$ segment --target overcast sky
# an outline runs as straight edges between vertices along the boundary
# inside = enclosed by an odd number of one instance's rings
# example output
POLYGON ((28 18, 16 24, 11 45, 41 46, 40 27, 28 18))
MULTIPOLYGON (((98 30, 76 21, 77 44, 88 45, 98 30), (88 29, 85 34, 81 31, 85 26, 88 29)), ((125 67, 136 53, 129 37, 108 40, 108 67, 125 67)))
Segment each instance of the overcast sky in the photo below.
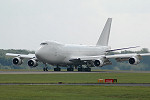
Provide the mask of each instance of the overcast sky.
POLYGON ((150 0, 0 0, 0 49, 23 49, 36 50, 41 42, 45 40, 53 40, 64 43, 69 44, 76 44, 95 45, 106 22, 107 18, 112 17, 113 19, 110 38, 109 41, 109 45, 113 48, 118 48, 131 46, 135 46, 139 45, 143 48, 150 48, 150 0))

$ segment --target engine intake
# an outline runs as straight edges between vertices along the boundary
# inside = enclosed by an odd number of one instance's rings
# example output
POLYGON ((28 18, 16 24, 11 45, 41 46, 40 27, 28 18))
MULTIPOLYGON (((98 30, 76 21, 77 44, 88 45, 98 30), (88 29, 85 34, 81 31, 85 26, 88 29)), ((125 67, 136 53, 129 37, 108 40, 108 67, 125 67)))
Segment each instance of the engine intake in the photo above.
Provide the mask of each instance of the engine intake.
POLYGON ((94 66, 98 67, 102 67, 104 64, 105 63, 101 60, 95 60, 94 62, 94 66))
POLYGON ((17 57, 15 57, 15 59, 14 57, 12 61, 14 65, 21 65, 23 62, 21 58, 17 57))
POLYGON ((28 62, 28 66, 33 67, 39 66, 38 65, 38 64, 36 60, 32 59, 31 58, 28 62))
POLYGON ((140 63, 140 60, 136 57, 132 57, 129 59, 129 63, 133 65, 136 65, 140 63))

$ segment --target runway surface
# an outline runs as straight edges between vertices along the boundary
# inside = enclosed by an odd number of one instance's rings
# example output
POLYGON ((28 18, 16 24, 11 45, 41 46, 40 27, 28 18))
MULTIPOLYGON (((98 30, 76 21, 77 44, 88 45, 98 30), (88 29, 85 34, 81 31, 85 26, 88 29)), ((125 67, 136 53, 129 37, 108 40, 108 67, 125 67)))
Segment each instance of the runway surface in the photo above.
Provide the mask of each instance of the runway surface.
POLYGON ((0 74, 59 74, 72 73, 107 73, 103 71, 101 72, 76 72, 78 71, 74 72, 76 71, 72 72, 62 71, 59 72, 55 71, 57 72, 51 71, 46 72, 40 71, 0 71, 0 74))
POLYGON ((58 74, 71 73, 150 73, 150 71, 98 71, 84 72, 72 71, 74 72, 61 71, 59 72, 55 71, 57 72, 51 71, 44 72, 42 71, 0 71, 0 74, 58 74))
POLYGON ((98 83, 100 84, 96 83, 86 83, 88 84, 84 83, 77 83, 63 84, 64 83, 60 84, 46 83, 0 83, 0 85, 51 85, 66 86, 73 86, 71 85, 78 86, 141 86, 150 87, 150 83, 98 83))

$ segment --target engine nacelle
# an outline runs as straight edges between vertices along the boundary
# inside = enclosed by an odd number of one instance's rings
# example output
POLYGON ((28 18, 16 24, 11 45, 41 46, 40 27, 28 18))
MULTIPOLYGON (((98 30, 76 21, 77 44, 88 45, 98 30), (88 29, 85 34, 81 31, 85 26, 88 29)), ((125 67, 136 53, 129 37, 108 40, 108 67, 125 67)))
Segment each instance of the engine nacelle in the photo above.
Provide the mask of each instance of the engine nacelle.
POLYGON ((21 58, 17 57, 15 57, 15 59, 14 57, 12 61, 14 65, 21 65, 23 62, 21 58))
POLYGON ((94 66, 98 67, 102 67, 104 64, 105 63, 101 60, 95 60, 94 62, 94 66))
POLYGON ((28 62, 28 66, 33 67, 39 66, 38 65, 38 64, 36 60, 32 59, 31 58, 28 62))
POLYGON ((132 57, 129 59, 129 63, 133 65, 136 65, 140 63, 140 60, 136 57, 132 57))

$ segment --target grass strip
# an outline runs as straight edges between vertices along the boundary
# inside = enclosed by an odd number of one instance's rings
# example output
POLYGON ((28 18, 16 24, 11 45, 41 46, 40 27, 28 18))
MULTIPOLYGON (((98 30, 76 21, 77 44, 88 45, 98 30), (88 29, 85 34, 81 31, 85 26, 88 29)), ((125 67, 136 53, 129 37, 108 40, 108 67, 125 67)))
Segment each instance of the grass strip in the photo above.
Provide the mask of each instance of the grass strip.
POLYGON ((58 73, 60 74, 0 74, 0 83, 56 83, 60 82, 67 83, 97 83, 97 80, 100 79, 109 79, 113 78, 114 79, 118 79, 118 83, 150 83, 150 73, 66 73, 64 74, 60 73, 62 74, 58 73))

